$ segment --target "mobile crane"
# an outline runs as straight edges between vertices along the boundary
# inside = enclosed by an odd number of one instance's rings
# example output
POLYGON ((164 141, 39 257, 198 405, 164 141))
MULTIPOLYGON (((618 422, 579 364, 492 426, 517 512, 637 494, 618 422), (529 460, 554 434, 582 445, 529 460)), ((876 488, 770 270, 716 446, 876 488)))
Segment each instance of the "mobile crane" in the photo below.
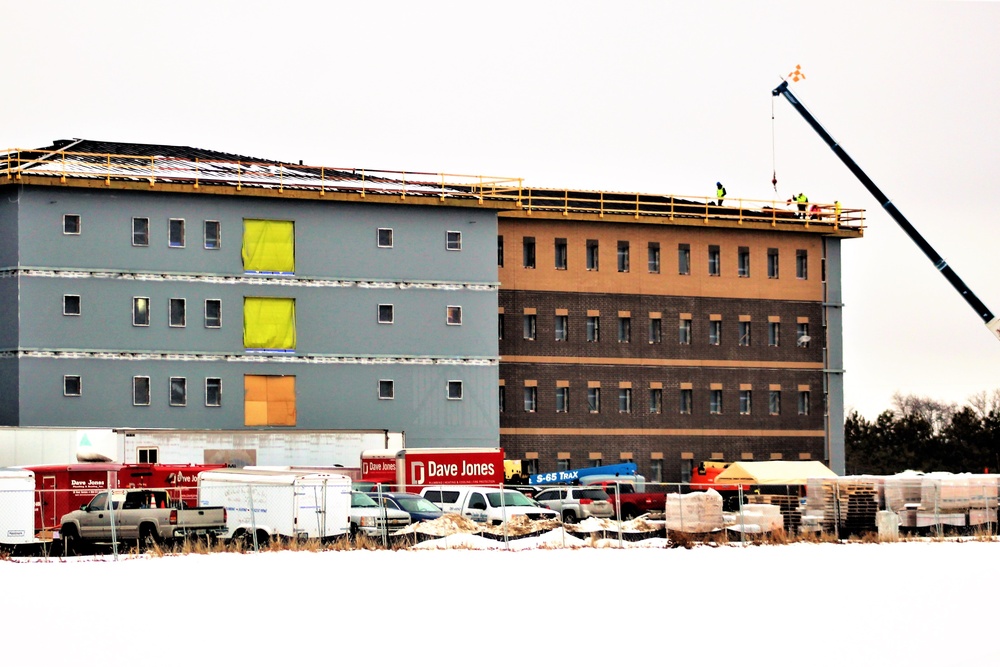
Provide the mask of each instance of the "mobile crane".
POLYGON ((844 150, 792 93, 789 89, 787 81, 783 81, 780 85, 771 91, 773 96, 783 95, 793 107, 819 135, 905 232, 918 246, 950 283, 958 291, 996 337, 1000 339, 1000 317, 996 317, 969 288, 941 256, 937 253, 871 179, 844 150))

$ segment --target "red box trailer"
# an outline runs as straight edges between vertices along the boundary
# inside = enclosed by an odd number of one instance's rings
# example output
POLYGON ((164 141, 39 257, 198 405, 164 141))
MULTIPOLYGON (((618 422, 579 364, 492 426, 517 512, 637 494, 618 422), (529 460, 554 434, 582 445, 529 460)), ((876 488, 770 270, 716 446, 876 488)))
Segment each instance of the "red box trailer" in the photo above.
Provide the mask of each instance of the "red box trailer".
POLYGON ((498 486, 504 482, 503 449, 498 448, 425 448, 367 450, 361 453, 361 481, 390 485, 397 490, 416 493, 425 486, 436 485, 457 485, 498 486))

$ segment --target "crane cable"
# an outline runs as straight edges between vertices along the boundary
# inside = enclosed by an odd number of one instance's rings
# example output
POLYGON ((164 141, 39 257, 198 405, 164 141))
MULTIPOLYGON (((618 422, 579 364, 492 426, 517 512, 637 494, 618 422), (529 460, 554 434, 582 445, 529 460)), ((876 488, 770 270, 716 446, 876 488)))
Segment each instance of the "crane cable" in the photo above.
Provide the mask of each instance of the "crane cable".
POLYGON ((772 183, 775 193, 777 192, 776 161, 775 140, 775 99, 773 95, 771 100, 772 104, 771 118, 772 124, 772 183))

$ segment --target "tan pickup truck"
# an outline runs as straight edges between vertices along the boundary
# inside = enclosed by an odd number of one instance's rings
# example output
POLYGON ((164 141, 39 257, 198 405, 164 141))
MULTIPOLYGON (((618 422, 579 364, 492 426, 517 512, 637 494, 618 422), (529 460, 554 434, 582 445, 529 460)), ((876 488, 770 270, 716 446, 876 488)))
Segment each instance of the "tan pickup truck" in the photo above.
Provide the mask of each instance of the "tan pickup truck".
POLYGON ((141 547, 156 543, 166 543, 191 537, 216 538, 226 532, 226 511, 224 507, 175 508, 170 506, 168 494, 165 490, 137 489, 115 489, 97 494, 88 504, 61 517, 59 536, 64 554, 71 555, 87 548, 102 544, 124 543, 133 542, 141 547))

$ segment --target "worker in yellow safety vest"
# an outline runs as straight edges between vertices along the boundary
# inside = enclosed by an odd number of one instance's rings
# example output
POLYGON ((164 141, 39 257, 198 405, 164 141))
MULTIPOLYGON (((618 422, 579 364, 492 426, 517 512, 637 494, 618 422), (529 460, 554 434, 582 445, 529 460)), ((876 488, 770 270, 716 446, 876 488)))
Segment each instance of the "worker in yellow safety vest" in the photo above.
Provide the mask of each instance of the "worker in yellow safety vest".
POLYGON ((800 192, 794 199, 797 203, 799 213, 798 217, 802 218, 806 218, 806 206, 809 200, 807 196, 800 192))
POLYGON ((722 182, 717 182, 717 193, 716 191, 717 199, 717 204, 721 207, 723 204, 723 200, 727 193, 725 187, 720 183, 722 182))
POLYGON ((840 220, 842 207, 841 208, 841 204, 838 200, 834 202, 835 214, 835 218, 838 222, 840 220))

